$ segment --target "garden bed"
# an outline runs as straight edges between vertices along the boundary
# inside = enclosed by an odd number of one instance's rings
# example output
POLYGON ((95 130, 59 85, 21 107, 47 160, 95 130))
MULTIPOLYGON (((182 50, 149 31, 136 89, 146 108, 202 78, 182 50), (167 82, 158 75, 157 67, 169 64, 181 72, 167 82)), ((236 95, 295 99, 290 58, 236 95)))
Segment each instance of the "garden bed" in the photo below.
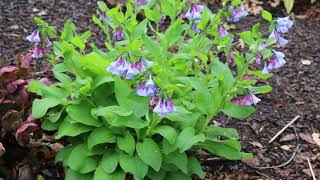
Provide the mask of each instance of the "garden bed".
MULTIPOLYGON (((257 106, 257 112, 246 121, 233 120, 222 117, 215 121, 229 127, 233 127, 239 131, 244 151, 252 152, 256 155, 256 159, 246 162, 232 161, 211 157, 205 154, 200 154, 199 157, 204 158, 202 162, 208 174, 208 179, 245 179, 270 178, 300 179, 311 178, 306 157, 310 157, 316 176, 320 177, 319 148, 310 138, 312 133, 319 133, 320 127, 320 84, 320 38, 319 32, 320 26, 319 22, 307 18, 301 19, 296 18, 293 30, 287 36, 289 43, 284 50, 287 58, 286 67, 277 72, 270 82, 273 88, 272 93, 258 97, 263 100, 257 106), (302 116, 292 125, 275 140, 268 145, 268 141, 290 121, 298 115, 302 116), (265 168, 284 164, 296 153, 294 158, 287 164, 282 167, 265 168)), ((6 64, 13 64, 16 55, 20 53, 24 54, 31 48, 29 43, 25 41, 26 35, 36 27, 33 21, 33 16, 39 16, 51 24, 62 27, 67 18, 71 18, 80 32, 84 32, 91 26, 97 29, 91 22, 91 15, 95 13, 96 5, 95 0, 57 0, 53 1, 45 0, 24 0, 2 0, 0 4, 4 8, 0 15, 1 40, 0 45, 0 60, 6 64)), ((250 16, 235 26, 242 28, 247 27, 260 20, 256 17, 250 16)), ((49 168, 51 165, 44 165, 44 169, 49 168)), ((275 12, 282 14, 278 8, 275 12)), ((40 63, 35 60, 35 64, 40 63)))

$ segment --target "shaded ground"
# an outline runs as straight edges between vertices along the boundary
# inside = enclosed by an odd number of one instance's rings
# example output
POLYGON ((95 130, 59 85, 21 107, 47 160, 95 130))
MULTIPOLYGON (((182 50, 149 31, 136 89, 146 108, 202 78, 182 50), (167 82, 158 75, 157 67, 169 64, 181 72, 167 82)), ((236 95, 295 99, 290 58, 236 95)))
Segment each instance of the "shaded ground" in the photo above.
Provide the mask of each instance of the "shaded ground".
MULTIPOLYGON (((310 140, 311 133, 320 131, 320 87, 318 83, 320 83, 320 23, 303 19, 296 19, 295 26, 288 36, 289 44, 285 47, 284 51, 287 57, 287 65, 277 73, 270 82, 274 89, 269 95, 259 96, 263 101, 257 106, 257 113, 247 121, 243 122, 233 120, 225 121, 226 126, 230 126, 236 128, 241 136, 242 144, 245 151, 252 152, 257 155, 254 161, 247 162, 233 161, 228 161, 217 158, 206 157, 203 161, 205 169, 209 172, 208 179, 265 179, 269 178, 280 179, 306 179, 310 178, 306 157, 310 158, 316 174, 320 178, 320 161, 319 156, 320 151, 319 147, 310 140), (302 116, 296 122, 283 133, 272 144, 267 143, 276 133, 297 115, 302 116), (252 168, 256 166, 267 167, 280 165, 288 161, 295 151, 297 152, 292 161, 283 167, 266 169, 252 168), (309 65, 303 65, 300 60, 307 60, 312 63, 309 65), (280 138, 285 141, 287 137, 287 141, 280 142, 280 138)), ((91 15, 95 13, 96 4, 94 0, 0 0, 0 62, 8 64, 12 63, 16 54, 21 53, 25 53, 32 46, 24 40, 25 36, 36 27, 33 21, 33 16, 39 16, 51 24, 61 27, 63 22, 68 18, 72 18, 79 30, 84 31, 88 29, 92 26, 91 19, 91 15)), ((247 26, 260 19, 253 17, 249 17, 248 19, 236 25, 240 27, 247 26)))

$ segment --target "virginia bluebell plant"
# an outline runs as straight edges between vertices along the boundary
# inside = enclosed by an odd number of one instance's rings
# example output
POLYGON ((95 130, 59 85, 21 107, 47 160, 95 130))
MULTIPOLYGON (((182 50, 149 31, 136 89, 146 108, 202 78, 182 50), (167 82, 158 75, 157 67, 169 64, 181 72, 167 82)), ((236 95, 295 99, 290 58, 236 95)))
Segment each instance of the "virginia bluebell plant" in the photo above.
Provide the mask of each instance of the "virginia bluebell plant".
MULTIPOLYGON (((224 0, 222 8, 213 13, 203 4, 178 0, 165 0, 157 1, 137 0, 128 2, 125 8, 119 6, 109 9, 104 2, 98 1, 97 15, 92 16, 93 23, 101 28, 105 36, 94 37, 106 40, 102 48, 87 40, 91 35, 90 30, 80 35, 71 20, 67 20, 62 31, 57 33, 54 28, 36 17, 41 33, 35 32, 26 38, 40 48, 41 52, 51 59, 53 66, 54 84, 34 80, 28 87, 29 91, 37 94, 41 98, 33 100, 32 117, 42 119, 42 128, 49 131, 54 131, 56 139, 64 139, 68 144, 60 150, 55 159, 66 167, 66 179, 92 179, 96 180, 115 179, 154 179, 165 180, 190 179, 194 176, 204 179, 205 174, 195 154, 200 149, 217 156, 232 160, 251 158, 253 154, 242 152, 238 132, 234 129, 215 125, 211 123, 220 113, 236 119, 245 119, 255 112, 255 107, 263 98, 262 94, 270 92, 273 87, 256 83, 258 79, 266 79, 272 77, 271 70, 279 68, 285 64, 284 54, 275 49, 288 43, 280 35, 288 32, 294 23, 288 18, 280 18, 275 21, 269 12, 263 10, 262 17, 270 23, 268 34, 261 32, 259 22, 249 30, 234 33, 232 28, 249 14, 241 5, 241 1, 224 0), (240 37, 247 48, 239 49, 237 42, 240 37), (53 49, 49 52, 44 51, 47 45, 53 49)), ((36 57, 41 57, 37 50, 36 57)))

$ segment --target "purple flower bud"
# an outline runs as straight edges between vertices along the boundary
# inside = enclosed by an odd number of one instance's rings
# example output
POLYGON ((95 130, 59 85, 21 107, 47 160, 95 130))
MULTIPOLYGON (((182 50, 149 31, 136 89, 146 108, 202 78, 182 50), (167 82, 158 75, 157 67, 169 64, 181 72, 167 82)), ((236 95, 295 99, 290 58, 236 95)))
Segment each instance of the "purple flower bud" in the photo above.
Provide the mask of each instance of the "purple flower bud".
POLYGON ((119 29, 115 29, 117 30, 113 33, 112 38, 113 40, 117 40, 118 41, 123 40, 124 36, 123 30, 121 28, 117 28, 119 29))
POLYGON ((50 47, 52 44, 52 42, 51 42, 49 37, 46 37, 46 47, 50 47))
POLYGON ((277 39, 277 43, 276 41, 277 45, 279 45, 281 47, 285 46, 288 42, 288 40, 287 40, 280 36, 280 35, 277 31, 273 30, 274 31, 270 34, 269 38, 273 38, 277 39))
POLYGON ((140 96, 155 96, 157 93, 157 88, 151 77, 151 76, 150 74, 149 80, 146 82, 141 83, 138 88, 137 91, 137 95, 140 96))
POLYGON ((261 42, 260 44, 259 42, 258 51, 262 52, 261 51, 265 48, 265 44, 261 42))
POLYGON ((262 58, 261 54, 257 54, 255 57, 255 60, 256 64, 261 64, 261 60, 262 58))
POLYGON ((137 5, 140 6, 144 5, 150 2, 150 0, 136 0, 137 5))
POLYGON ((125 79, 132 79, 137 75, 141 72, 140 71, 134 67, 134 64, 130 62, 127 62, 125 66, 127 68, 124 72, 125 79))
POLYGON ((283 33, 287 33, 289 30, 293 25, 293 21, 291 21, 289 17, 285 17, 283 18, 279 18, 276 20, 277 24, 276 29, 277 31, 283 33))
POLYGON ((196 21, 199 21, 201 18, 203 7, 203 6, 195 4, 188 10, 188 11, 185 15, 185 17, 189 19, 190 20, 192 19, 196 21))
POLYGON ((160 20, 159 24, 160 22, 160 25, 163 25, 165 23, 166 17, 167 16, 163 16, 160 20))
POLYGON ((37 58, 35 59, 40 59, 44 57, 44 54, 42 49, 37 47, 35 47, 33 51, 32 57, 37 58))
POLYGON ((264 63, 264 67, 262 71, 262 74, 269 74, 268 66, 266 62, 264 63))
POLYGON ((245 11, 244 7, 237 8, 232 6, 231 6, 228 8, 232 10, 232 17, 228 20, 231 22, 238 22, 241 18, 246 17, 249 13, 246 11, 245 11))
POLYGON ((152 109, 153 111, 153 109, 157 103, 158 103, 159 99, 157 96, 153 96, 149 104, 150 109, 152 109))
POLYGON ((191 29, 195 31, 195 33, 200 33, 201 31, 201 30, 197 28, 197 24, 193 23, 195 24, 192 24, 191 29))
POLYGON ((176 112, 176 107, 175 109, 173 101, 169 99, 170 100, 160 99, 157 104, 155 108, 154 107, 153 112, 157 113, 159 116, 163 117, 170 113, 175 112, 176 112))
POLYGON ((34 43, 38 43, 42 40, 40 40, 39 31, 35 31, 33 32, 28 36, 26 38, 29 42, 34 43))
POLYGON ((153 62, 148 60, 143 57, 141 58, 140 59, 140 60, 134 64, 135 68, 139 70, 143 73, 147 71, 147 69, 153 65, 155 63, 153 62))

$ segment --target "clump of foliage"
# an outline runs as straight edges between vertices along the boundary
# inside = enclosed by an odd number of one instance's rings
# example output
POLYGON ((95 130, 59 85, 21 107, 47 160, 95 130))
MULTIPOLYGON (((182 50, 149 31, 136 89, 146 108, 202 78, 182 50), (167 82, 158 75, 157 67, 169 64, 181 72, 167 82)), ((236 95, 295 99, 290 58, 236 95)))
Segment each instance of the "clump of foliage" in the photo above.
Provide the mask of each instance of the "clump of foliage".
POLYGON ((91 51, 87 47, 91 31, 79 34, 70 19, 64 24, 64 28, 60 33, 39 18, 34 19, 40 28, 41 37, 53 39, 53 53, 47 52, 54 64, 52 71, 57 82, 47 85, 36 80, 29 84, 29 90, 42 98, 33 100, 32 117, 42 119, 42 129, 56 132, 56 139, 64 138, 70 143, 57 153, 56 159, 68 168, 65 179, 124 179, 131 176, 135 179, 191 179, 192 174, 204 179, 205 175, 194 153, 200 149, 222 157, 233 160, 253 157, 250 153, 242 153, 238 134, 235 129, 211 125, 211 121, 220 113, 236 118, 243 119, 248 117, 255 111, 253 106, 261 100, 255 95, 269 92, 272 88, 267 85, 257 85, 257 80, 271 77, 270 71, 281 67, 285 62, 283 53, 273 50, 288 43, 279 33, 286 33, 293 23, 287 18, 275 20, 269 12, 263 11, 262 17, 270 23, 269 30, 271 34, 267 39, 261 31, 259 22, 250 29, 236 34, 229 33, 229 23, 235 23, 249 14, 240 5, 242 1, 223 0, 223 8, 214 13, 204 6, 194 3, 186 3, 174 0, 164 0, 159 2, 147 0, 128 1, 124 11, 120 6, 110 9, 102 2, 98 2, 98 17, 93 15, 93 22, 99 26, 105 34, 105 50, 99 49, 94 43, 90 43, 91 51), (246 50, 237 50, 235 41, 238 37, 242 39, 247 46, 246 50), (257 68, 260 64, 264 65, 262 69, 257 68), (139 21, 137 15, 144 18, 139 21))

